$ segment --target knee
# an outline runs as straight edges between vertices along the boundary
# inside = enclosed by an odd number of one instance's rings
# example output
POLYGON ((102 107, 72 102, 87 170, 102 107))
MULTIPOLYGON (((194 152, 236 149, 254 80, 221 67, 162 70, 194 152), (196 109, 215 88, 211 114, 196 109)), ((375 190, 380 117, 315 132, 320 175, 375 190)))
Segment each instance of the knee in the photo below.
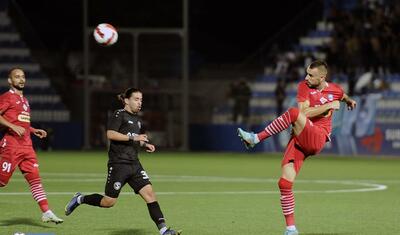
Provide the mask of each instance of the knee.
POLYGON ((101 207, 107 208, 111 208, 112 207, 116 204, 117 200, 118 199, 113 198, 103 197, 101 201, 101 207))
POLYGON ((280 178, 279 182, 278 180, 278 185, 280 189, 292 189, 293 182, 287 180, 283 178, 280 178))
POLYGON ((156 201, 157 199, 152 187, 149 185, 147 186, 146 186, 139 191, 139 193, 146 202, 146 203, 150 203, 156 201))
POLYGON ((300 110, 299 109, 295 107, 292 107, 288 109, 288 110, 290 117, 291 121, 294 122, 297 120, 300 113, 300 110))

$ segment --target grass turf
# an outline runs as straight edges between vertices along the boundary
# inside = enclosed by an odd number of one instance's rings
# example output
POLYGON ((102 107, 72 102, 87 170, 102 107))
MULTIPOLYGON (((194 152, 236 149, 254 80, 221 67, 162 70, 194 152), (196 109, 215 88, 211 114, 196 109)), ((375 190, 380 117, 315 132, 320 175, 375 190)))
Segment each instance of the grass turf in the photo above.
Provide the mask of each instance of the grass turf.
MULTIPOLYGON (((187 153, 165 153, 147 154, 143 153, 141 160, 154 185, 162 209, 169 225, 175 228, 183 229, 184 235, 263 234, 282 234, 285 226, 280 207, 277 183, 280 173, 280 156, 271 154, 187 153)), ((400 159, 383 159, 318 156, 307 160, 295 183, 296 219, 298 229, 303 235, 400 234, 400 228, 398 224, 400 203, 400 159), (362 191, 387 186, 386 190, 362 191), (363 192, 348 192, 352 190, 359 190, 363 192)), ((65 235, 97 234, 102 235, 132 235, 159 234, 148 214, 146 205, 140 197, 134 195, 127 184, 116 205, 109 209, 98 208, 82 205, 71 215, 67 217, 63 215, 64 206, 76 191, 103 193, 107 158, 106 152, 39 152, 39 162, 45 189, 48 193, 49 202, 54 212, 66 221, 61 225, 45 224, 40 221, 41 212, 29 193, 29 188, 19 172, 15 172, 8 186, 0 189, 0 235, 8 235, 17 232, 65 235)))

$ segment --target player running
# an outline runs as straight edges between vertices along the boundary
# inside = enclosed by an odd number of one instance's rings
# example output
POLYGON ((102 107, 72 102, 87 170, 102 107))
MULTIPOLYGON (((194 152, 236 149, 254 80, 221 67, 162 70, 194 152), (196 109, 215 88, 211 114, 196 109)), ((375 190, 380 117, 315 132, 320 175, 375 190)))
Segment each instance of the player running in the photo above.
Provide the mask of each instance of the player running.
POLYGON ((105 187, 105 196, 98 194, 84 195, 78 192, 65 207, 65 214, 70 215, 79 205, 84 204, 106 208, 112 207, 116 202, 121 190, 127 182, 133 190, 142 197, 147 204, 150 216, 158 228, 161 235, 173 235, 180 234, 180 231, 176 231, 167 227, 163 214, 157 201, 156 196, 148 176, 146 172, 139 161, 138 154, 140 147, 144 147, 150 153, 155 151, 155 146, 149 143, 146 135, 141 133, 141 127, 142 123, 137 114, 141 110, 142 102, 142 92, 134 88, 129 88, 123 94, 119 95, 119 99, 123 102, 125 108, 115 111, 108 124, 107 134, 107 138, 111 141, 108 153, 109 158, 108 165, 108 175, 105 187))
POLYGON ((339 85, 334 83, 328 83, 326 79, 328 71, 328 65, 323 61, 313 61, 308 67, 305 81, 300 82, 298 86, 297 96, 298 108, 290 108, 283 114, 274 120, 262 131, 256 134, 238 129, 238 134, 245 144, 246 147, 251 147, 273 135, 277 134, 288 128, 292 124, 292 136, 286 148, 281 165, 282 169, 282 174, 278 184, 281 196, 280 198, 282 210, 285 218, 287 227, 284 235, 297 235, 298 233, 295 225, 294 214, 295 202, 292 187, 296 177, 305 159, 309 156, 318 154, 323 148, 326 142, 330 141, 330 137, 332 126, 332 117, 333 111, 340 109, 340 101, 346 102, 349 110, 353 110, 356 106, 356 102, 347 96, 339 85))
POLYGON ((53 222, 57 224, 64 221, 57 217, 49 208, 48 202, 41 181, 36 154, 33 148, 30 133, 32 133, 40 138, 44 138, 48 135, 45 130, 32 128, 30 124, 30 107, 27 98, 22 95, 26 80, 24 71, 20 68, 13 68, 9 71, 8 82, 10 86, 10 90, 4 93, 0 97, 0 123, 4 136, 0 142, 0 188, 7 185, 17 165, 28 183, 34 199, 38 202, 39 206, 43 213, 42 218, 42 222, 53 222))

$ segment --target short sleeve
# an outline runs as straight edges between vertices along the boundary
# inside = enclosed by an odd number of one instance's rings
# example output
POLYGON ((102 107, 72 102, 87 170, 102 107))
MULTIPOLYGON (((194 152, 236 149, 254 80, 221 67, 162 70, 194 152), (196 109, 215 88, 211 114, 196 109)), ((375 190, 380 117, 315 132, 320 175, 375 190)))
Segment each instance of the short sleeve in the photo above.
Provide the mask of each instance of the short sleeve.
POLYGON ((0 113, 3 113, 9 108, 10 104, 8 97, 4 94, 0 96, 0 113))
POLYGON ((308 90, 308 88, 306 84, 304 82, 300 82, 298 86, 297 92, 297 96, 296 98, 298 103, 303 102, 307 100, 309 100, 308 93, 309 95, 308 90))
POLYGON ((107 130, 110 130, 119 131, 120 128, 122 124, 122 118, 123 114, 118 111, 116 111, 110 118, 108 122, 107 130))

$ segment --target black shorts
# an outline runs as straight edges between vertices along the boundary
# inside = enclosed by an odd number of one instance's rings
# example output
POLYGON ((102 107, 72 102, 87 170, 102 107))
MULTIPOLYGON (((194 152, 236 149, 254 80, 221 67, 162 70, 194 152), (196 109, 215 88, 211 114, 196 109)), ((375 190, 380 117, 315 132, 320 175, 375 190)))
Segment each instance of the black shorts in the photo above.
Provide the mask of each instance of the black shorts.
POLYGON ((133 164, 108 164, 108 170, 107 181, 105 187, 105 195, 114 198, 118 198, 120 191, 127 182, 129 184, 136 194, 145 186, 151 183, 147 174, 140 163, 141 162, 137 162, 133 164))

